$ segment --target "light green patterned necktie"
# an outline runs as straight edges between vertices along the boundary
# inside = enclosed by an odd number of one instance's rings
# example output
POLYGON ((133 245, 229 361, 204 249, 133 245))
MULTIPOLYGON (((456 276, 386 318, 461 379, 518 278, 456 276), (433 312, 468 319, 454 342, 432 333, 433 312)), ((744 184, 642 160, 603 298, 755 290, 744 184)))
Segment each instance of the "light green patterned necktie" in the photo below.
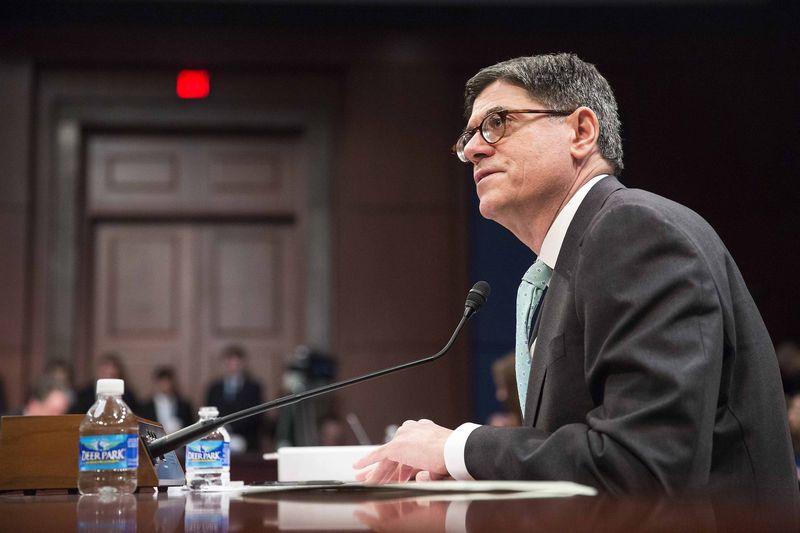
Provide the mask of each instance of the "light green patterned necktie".
POLYGON ((552 269, 540 260, 538 258, 535 263, 530 267, 523 277, 518 290, 517 299, 516 340, 516 373, 520 404, 522 413, 525 413, 526 398, 531 366, 531 356, 529 342, 530 331, 533 326, 531 322, 533 316, 552 274, 552 269))

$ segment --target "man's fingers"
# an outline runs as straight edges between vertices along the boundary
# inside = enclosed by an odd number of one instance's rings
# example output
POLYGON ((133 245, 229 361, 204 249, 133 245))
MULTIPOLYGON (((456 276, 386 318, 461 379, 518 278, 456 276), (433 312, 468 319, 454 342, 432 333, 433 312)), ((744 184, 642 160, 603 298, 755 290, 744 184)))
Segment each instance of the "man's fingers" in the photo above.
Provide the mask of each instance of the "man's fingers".
POLYGON ((373 464, 369 465, 365 468, 359 471, 355 475, 355 479, 358 481, 364 481, 368 475, 372 472, 377 465, 373 463, 373 464))
POLYGON ((361 469, 369 465, 385 459, 385 451, 386 445, 383 445, 361 458, 356 461, 352 466, 356 469, 361 469))
POLYGON ((388 460, 384 460, 374 466, 374 467, 363 480, 365 484, 379 484, 384 483, 384 479, 393 473, 397 467, 397 463, 388 460))
POLYGON ((395 468, 385 473, 382 479, 376 480, 376 484, 384 484, 391 483, 395 482, 398 474, 397 473, 398 468, 396 466, 395 468))
POLYGON ((415 480, 419 482, 426 481, 438 481, 446 479, 450 479, 450 476, 440 474, 435 472, 427 471, 421 471, 416 474, 415 480))
POLYGON ((399 483, 404 483, 408 481, 416 475, 417 469, 407 465, 401 465, 399 469, 399 473, 397 481, 399 483))

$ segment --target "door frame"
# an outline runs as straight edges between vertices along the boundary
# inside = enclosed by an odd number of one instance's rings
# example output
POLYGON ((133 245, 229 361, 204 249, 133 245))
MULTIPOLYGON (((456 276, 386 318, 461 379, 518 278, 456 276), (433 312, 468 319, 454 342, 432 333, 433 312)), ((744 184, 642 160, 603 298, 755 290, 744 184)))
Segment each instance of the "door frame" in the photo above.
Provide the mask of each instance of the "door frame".
POLYGON ((79 382, 92 374, 89 352, 91 337, 91 283, 92 253, 90 220, 86 215, 84 154, 87 131, 108 128, 117 131, 252 131, 301 130, 307 146, 305 201, 298 222, 307 242, 300 256, 305 263, 303 341, 329 351, 332 338, 332 297, 331 216, 333 113, 339 87, 336 77, 244 72, 221 72, 212 78, 221 95, 201 101, 181 101, 173 93, 175 69, 155 69, 148 71, 125 69, 86 70, 53 68, 39 71, 36 109, 34 243, 34 264, 32 312, 31 372, 38 372, 49 358, 62 358, 72 362, 79 382))

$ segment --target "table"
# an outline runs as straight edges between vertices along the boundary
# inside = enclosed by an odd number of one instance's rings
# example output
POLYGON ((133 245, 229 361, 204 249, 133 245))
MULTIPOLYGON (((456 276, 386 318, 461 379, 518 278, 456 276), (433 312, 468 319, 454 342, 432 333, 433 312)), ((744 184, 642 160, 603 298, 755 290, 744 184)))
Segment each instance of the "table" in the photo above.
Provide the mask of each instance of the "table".
POLYGON ((143 491, 137 494, 105 500, 95 497, 51 493, 28 496, 17 493, 0 494, 0 531, 137 531, 142 532, 337 531, 371 530, 392 531, 485 531, 496 533, 511 531, 591 531, 596 532, 629 531, 794 531, 785 513, 780 510, 754 510, 748 506, 692 500, 647 499, 618 499, 607 496, 534 499, 483 499, 478 495, 449 494, 432 497, 415 492, 360 492, 308 491, 274 494, 268 496, 184 493, 178 495, 143 491))

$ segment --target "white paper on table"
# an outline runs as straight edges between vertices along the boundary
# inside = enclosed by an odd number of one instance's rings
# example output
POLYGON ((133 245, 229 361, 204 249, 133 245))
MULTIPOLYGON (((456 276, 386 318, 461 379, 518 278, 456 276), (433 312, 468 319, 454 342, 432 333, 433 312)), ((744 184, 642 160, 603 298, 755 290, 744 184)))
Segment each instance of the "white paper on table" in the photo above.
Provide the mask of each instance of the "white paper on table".
MULTIPOLYGON (((368 485, 355 481, 332 481, 296 482, 278 482, 259 485, 245 485, 240 482, 234 482, 226 486, 207 486, 200 488, 201 492, 259 493, 322 489, 334 489, 344 491, 353 489, 373 491, 377 492, 390 490, 395 491, 430 492, 432 500, 435 494, 440 494, 447 499, 477 499, 479 494, 491 499, 504 499, 546 497, 593 496, 597 494, 597 490, 591 487, 567 481, 460 481, 450 480, 378 485, 368 485), (456 497, 459 493, 464 496, 456 497)), ((189 489, 174 487, 170 487, 177 491, 189 489)))
POLYGON ((597 494, 597 490, 591 487, 572 482, 562 481, 503 481, 499 480, 477 481, 466 481, 445 480, 441 481, 415 482, 400 484, 393 484, 381 485, 386 488, 419 491, 469 493, 465 498, 474 499, 474 493, 520 493, 525 495, 519 497, 555 497, 580 495, 593 496, 597 494))

